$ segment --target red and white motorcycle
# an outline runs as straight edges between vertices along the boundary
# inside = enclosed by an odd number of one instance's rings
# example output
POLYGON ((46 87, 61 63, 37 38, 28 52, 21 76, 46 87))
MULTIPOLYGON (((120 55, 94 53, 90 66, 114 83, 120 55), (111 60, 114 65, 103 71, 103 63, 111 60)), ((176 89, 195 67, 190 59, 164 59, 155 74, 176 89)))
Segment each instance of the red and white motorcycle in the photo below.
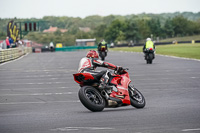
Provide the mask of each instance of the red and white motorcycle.
POLYGON ((90 80, 92 80, 95 78, 89 73, 81 73, 73 74, 74 78, 74 79, 81 87, 78 94, 81 102, 87 109, 94 112, 101 111, 106 107, 115 107, 126 106, 131 105, 136 108, 142 108, 146 105, 145 99, 141 92, 134 87, 134 86, 130 85, 131 79, 130 81, 129 75, 127 71, 127 69, 124 69, 120 72, 116 72, 116 71, 113 73, 108 70, 107 70, 106 74, 102 77, 100 82, 94 83, 90 83, 90 80), (99 87, 99 83, 103 81, 102 80, 107 83, 110 87, 109 89, 100 89, 99 87))

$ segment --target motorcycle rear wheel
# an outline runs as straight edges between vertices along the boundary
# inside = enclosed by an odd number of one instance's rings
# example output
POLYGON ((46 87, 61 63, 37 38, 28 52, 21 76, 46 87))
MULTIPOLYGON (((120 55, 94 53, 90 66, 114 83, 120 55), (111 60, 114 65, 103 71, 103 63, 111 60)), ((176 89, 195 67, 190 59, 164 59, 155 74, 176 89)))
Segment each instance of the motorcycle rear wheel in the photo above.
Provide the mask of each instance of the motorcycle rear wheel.
POLYGON ((105 52, 102 52, 101 54, 101 58, 104 62, 105 58, 105 52))
POLYGON ((147 60, 147 64, 152 64, 152 60, 147 60))
POLYGON ((89 86, 85 86, 81 88, 80 88, 79 92, 78 95, 79 93, 79 98, 82 104, 88 109, 93 112, 103 111, 102 110, 104 109, 105 105, 105 101, 104 99, 99 92, 100 91, 98 91, 93 87, 89 86))
POLYGON ((153 58, 153 54, 151 53, 149 53, 147 61, 147 64, 152 64, 153 58))
POLYGON ((129 93, 131 104, 133 107, 138 108, 144 108, 146 104, 146 103, 145 99, 143 95, 140 91, 135 88, 133 90, 129 85, 129 93))

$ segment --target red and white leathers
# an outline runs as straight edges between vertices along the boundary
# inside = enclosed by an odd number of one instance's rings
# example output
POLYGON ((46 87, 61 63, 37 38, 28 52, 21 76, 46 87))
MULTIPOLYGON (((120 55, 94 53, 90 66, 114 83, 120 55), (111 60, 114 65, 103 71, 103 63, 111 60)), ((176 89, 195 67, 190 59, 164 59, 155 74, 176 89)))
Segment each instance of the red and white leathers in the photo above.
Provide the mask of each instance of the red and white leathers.
POLYGON ((95 71, 96 67, 104 67, 114 70, 118 69, 117 68, 117 66, 113 64, 106 62, 103 61, 99 59, 95 58, 89 58, 86 57, 82 58, 79 64, 78 72, 81 73, 85 72, 89 72, 94 71, 94 74, 95 73, 94 69, 95 71))
POLYGON ((78 72, 81 73, 87 73, 92 74, 90 75, 94 78, 92 80, 90 79, 91 80, 87 83, 93 83, 97 82, 100 83, 99 88, 109 88, 109 86, 107 84, 106 79, 102 78, 104 79, 100 80, 103 76, 104 75, 107 73, 107 70, 103 70, 99 72, 97 72, 95 71, 96 67, 104 67, 114 70, 120 70, 120 67, 122 70, 122 67, 106 62, 103 61, 98 59, 99 58, 91 58, 85 57, 83 58, 82 58, 79 64, 79 67, 78 72))

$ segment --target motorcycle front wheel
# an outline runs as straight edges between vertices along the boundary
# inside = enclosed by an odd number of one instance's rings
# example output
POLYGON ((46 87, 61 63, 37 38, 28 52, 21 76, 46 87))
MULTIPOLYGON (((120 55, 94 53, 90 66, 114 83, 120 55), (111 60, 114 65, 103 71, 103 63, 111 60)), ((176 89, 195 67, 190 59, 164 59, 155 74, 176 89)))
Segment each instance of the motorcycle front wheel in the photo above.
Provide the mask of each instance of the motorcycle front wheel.
POLYGON ((145 98, 144 97, 142 93, 138 90, 137 89, 130 86, 129 87, 129 95, 130 97, 131 105, 136 108, 144 108, 146 104, 145 98))
POLYGON ((102 111, 104 109, 105 105, 105 101, 104 99, 99 92, 100 91, 97 91, 94 87, 88 86, 83 86, 85 87, 81 87, 78 94, 79 94, 79 98, 81 102, 85 107, 91 111, 95 112, 102 111))

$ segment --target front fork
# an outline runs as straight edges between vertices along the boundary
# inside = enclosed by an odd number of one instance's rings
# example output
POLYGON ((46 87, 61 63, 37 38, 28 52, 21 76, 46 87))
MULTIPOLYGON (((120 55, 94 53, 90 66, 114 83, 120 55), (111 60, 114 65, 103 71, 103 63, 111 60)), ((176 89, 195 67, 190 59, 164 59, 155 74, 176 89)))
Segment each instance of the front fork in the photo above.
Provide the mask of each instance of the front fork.
POLYGON ((135 90, 135 87, 134 86, 129 84, 129 87, 128 88, 131 96, 133 96, 137 94, 135 90))

